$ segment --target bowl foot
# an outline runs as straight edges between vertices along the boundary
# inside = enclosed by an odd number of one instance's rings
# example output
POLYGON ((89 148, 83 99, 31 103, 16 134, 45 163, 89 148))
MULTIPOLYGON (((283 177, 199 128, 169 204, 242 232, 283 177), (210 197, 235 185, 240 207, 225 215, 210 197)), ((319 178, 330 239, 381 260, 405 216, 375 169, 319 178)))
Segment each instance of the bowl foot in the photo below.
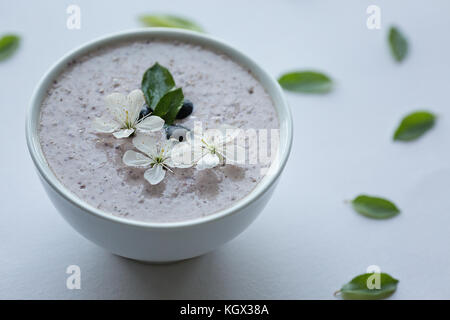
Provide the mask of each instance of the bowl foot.
POLYGON ((152 261, 142 260, 125 257, 115 254, 114 255, 123 259, 129 260, 135 262, 148 265, 157 265, 155 266, 162 265, 171 265, 179 263, 182 263, 191 260, 193 260, 202 256, 206 254, 204 254, 184 259, 167 261, 152 261))

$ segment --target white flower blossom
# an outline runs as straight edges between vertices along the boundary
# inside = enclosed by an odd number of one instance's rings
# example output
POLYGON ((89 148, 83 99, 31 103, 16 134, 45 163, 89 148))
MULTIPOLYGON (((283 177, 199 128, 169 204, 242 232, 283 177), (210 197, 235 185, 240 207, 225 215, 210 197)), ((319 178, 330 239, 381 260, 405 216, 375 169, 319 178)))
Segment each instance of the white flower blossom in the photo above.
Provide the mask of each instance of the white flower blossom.
POLYGON ((188 134, 186 136, 186 142, 177 143, 172 152, 172 157, 177 163, 186 165, 190 164, 195 165, 196 169, 201 170, 213 168, 220 164, 225 162, 230 163, 239 163, 238 158, 244 156, 245 156, 245 149, 237 144, 235 144, 235 140, 239 132, 237 129, 230 127, 224 127, 220 129, 211 129, 206 131, 204 135, 188 134))
POLYGON ((171 168, 178 167, 177 165, 173 163, 171 156, 171 152, 174 145, 178 143, 178 141, 174 139, 167 140, 162 143, 156 138, 146 135, 139 135, 132 139, 133 144, 141 153, 131 150, 126 151, 123 157, 123 161, 127 166, 140 167, 151 167, 144 172, 144 177, 150 184, 155 185, 161 182, 164 178, 167 170, 172 172, 171 168))
POLYGON ((108 110, 112 114, 112 119, 96 118, 94 122, 94 127, 97 132, 106 133, 112 133, 117 138, 127 138, 137 130, 144 131, 157 131, 161 130, 164 124, 164 120, 157 116, 147 116, 138 120, 141 109, 145 102, 144 96, 141 90, 138 89, 131 92, 128 96, 118 93, 113 93, 105 98, 108 110))

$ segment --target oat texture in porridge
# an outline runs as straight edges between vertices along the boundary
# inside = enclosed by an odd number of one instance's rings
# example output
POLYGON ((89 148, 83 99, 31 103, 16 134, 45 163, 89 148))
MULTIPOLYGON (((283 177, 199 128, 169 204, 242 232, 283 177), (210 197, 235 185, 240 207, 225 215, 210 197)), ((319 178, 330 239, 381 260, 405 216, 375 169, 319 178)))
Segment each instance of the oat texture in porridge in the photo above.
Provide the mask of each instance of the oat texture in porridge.
POLYGON ((195 121, 201 121, 204 129, 215 128, 225 124, 244 129, 279 129, 278 119, 272 100, 263 87, 250 72, 226 56, 203 47, 186 43, 158 40, 141 41, 136 40, 99 48, 70 62, 60 75, 55 78, 41 107, 39 136, 44 155, 51 169, 64 186, 84 201, 93 206, 113 215, 141 221, 162 222, 184 221, 208 215, 228 207, 249 194, 263 177, 260 164, 227 165, 200 171, 194 168, 184 169, 174 169, 174 173, 168 173, 159 185, 150 185, 143 177, 145 169, 128 167, 121 161, 125 151, 134 149, 130 139, 116 139, 111 135, 96 133, 92 127, 93 119, 106 114, 105 96, 114 92, 126 94, 140 87, 143 73, 156 62, 169 69, 178 87, 182 87, 185 97, 194 103, 194 111, 190 116, 176 122, 189 128, 193 127, 195 121))

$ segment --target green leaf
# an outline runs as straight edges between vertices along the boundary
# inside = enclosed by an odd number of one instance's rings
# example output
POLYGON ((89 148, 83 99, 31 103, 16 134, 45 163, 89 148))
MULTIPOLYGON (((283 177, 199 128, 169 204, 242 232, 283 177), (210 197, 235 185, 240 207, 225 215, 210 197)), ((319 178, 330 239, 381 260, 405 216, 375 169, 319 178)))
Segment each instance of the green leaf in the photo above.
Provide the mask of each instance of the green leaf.
POLYGON ((161 97, 165 96, 164 95, 175 87, 175 82, 170 72, 166 68, 162 66, 156 63, 148 69, 144 74, 141 84, 141 88, 143 92, 148 106, 152 109, 157 105, 161 97))
POLYGON ((19 36, 12 34, 7 34, 0 38, 0 61, 5 60, 8 58, 12 56, 19 46, 20 40, 19 36))
POLYGON ((407 55, 408 51, 408 43, 406 39, 399 30, 395 27, 391 27, 389 31, 388 39, 392 55, 397 62, 402 62, 407 55))
POLYGON ((355 211, 365 216, 376 219, 383 219, 390 218, 400 213, 400 210, 393 203, 388 200, 382 198, 374 197, 366 195, 360 195, 352 201, 352 206, 355 211))
POLYGON ((182 106, 184 98, 184 96, 181 88, 175 89, 175 82, 168 69, 156 63, 152 67, 147 70, 144 74, 141 85, 147 104, 153 111, 153 114, 164 119, 166 124, 168 125, 172 124, 175 119, 178 112, 182 106))
POLYGON ((352 300, 356 299, 361 300, 370 300, 383 299, 388 297, 394 293, 397 288, 398 280, 385 273, 367 273, 358 276, 354 278, 348 283, 342 286, 341 290, 337 293, 341 293, 343 298, 352 300), (380 277, 380 283, 379 289, 376 288, 377 282, 376 277, 380 277))
POLYGON ((420 137, 434 126, 436 119, 435 115, 427 111, 418 111, 410 114, 403 118, 399 126, 395 131, 393 139, 401 141, 411 141, 416 139, 420 137))
POLYGON ((286 90, 300 93, 312 93, 321 94, 329 92, 332 88, 332 81, 327 75, 320 73, 312 71, 299 71, 283 74, 278 80, 279 84, 286 90))
POLYGON ((182 106, 184 98, 184 96, 181 88, 178 88, 167 93, 162 97, 154 110, 153 114, 159 116, 164 119, 167 125, 171 125, 175 119, 177 114, 182 106))
POLYGON ((173 15, 161 14, 156 14, 154 15, 144 15, 139 17, 139 20, 145 25, 149 27, 162 27, 175 28, 186 29, 200 32, 204 32, 203 28, 196 23, 186 18, 178 16, 173 15))

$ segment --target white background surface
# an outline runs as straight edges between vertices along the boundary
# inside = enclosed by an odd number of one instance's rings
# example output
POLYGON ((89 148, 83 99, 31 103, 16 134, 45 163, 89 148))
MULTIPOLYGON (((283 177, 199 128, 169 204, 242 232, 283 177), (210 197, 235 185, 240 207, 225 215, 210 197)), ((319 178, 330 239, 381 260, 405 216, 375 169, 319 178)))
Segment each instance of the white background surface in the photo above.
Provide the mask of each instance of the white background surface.
POLYGON ((368 266, 375 264, 401 281, 394 299, 450 298, 450 151, 448 147, 450 132, 449 78, 450 70, 449 19, 450 1, 321 1, 291 0, 269 1, 98 1, 12 1, 0 0, 0 33, 11 31, 19 33, 23 38, 20 50, 12 59, 0 64, 0 148, 0 298, 43 299, 207 298, 228 299, 254 298, 333 299, 333 292, 356 275, 365 272, 368 266), (327 71, 337 83, 334 92, 325 96, 287 95, 294 115, 295 134, 292 155, 272 200, 254 224, 238 238, 213 253, 189 261, 163 266, 146 265, 114 256, 81 237, 59 216, 41 187, 27 151, 24 134, 24 117, 32 91, 43 73, 68 50, 107 33, 138 27, 137 15, 148 12, 166 12, 186 15, 201 23, 208 32, 230 43, 249 55, 275 76, 292 69, 312 68, 327 71), (430 109, 440 116, 436 128, 414 143, 392 143, 391 135, 403 114, 422 108, 430 109), (403 212, 392 220, 375 221, 358 215, 344 202, 361 192, 387 197, 397 203, 403 212), (398 24, 411 41, 411 54, 402 65, 395 64, 388 50, 386 35, 390 23, 398 24), (70 3, 81 6, 81 31, 66 30, 66 8, 70 3), (72 264, 80 265, 82 274, 82 290, 66 289, 66 267, 72 264), (368 30, 366 9, 371 3, 381 6, 382 30, 368 30))

